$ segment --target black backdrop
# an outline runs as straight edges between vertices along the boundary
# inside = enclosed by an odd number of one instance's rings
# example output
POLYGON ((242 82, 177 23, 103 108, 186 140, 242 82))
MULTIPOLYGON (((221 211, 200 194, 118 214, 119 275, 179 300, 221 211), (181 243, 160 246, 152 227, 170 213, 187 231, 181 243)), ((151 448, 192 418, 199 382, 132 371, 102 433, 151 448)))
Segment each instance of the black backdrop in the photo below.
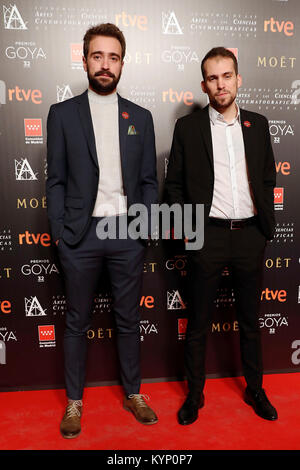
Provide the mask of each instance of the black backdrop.
MULTIPOLYGON (((0 98, 1 194, 0 246, 0 385, 3 390, 55 387, 63 385, 62 342, 64 324, 65 300, 58 259, 50 238, 46 212, 45 183, 47 177, 46 156, 46 120, 50 104, 80 94, 88 85, 81 63, 83 35, 90 25, 102 22, 115 22, 123 31, 127 40, 127 53, 119 91, 121 95, 151 110, 155 123, 159 182, 162 191, 175 119, 193 111, 194 106, 205 106, 207 99, 200 89, 200 61, 211 47, 221 45, 233 49, 238 58, 243 84, 239 92, 238 101, 240 106, 266 115, 269 121, 278 176, 274 199, 277 221, 275 239, 267 246, 261 308, 259 313, 263 342, 265 372, 300 371, 299 255, 297 242, 299 218, 299 188, 296 177, 298 168, 300 83, 299 32, 300 6, 298 0, 229 0, 225 2, 196 0, 168 0, 150 2, 142 0, 100 2, 92 0, 82 2, 75 0, 18 0, 1 2, 0 98)), ((184 250, 179 242, 152 241, 148 248, 144 269, 143 291, 140 304, 141 315, 142 373, 144 380, 183 378, 183 347, 188 305, 185 295, 185 285, 188 266, 184 250)), ((225 270, 214 311, 208 345, 207 370, 209 377, 240 374, 239 335, 234 309, 235 301, 230 282, 230 272, 225 270)), ((104 276, 96 296, 91 329, 88 333, 89 349, 87 384, 116 382, 119 378, 115 344, 115 329, 109 287, 104 276)))

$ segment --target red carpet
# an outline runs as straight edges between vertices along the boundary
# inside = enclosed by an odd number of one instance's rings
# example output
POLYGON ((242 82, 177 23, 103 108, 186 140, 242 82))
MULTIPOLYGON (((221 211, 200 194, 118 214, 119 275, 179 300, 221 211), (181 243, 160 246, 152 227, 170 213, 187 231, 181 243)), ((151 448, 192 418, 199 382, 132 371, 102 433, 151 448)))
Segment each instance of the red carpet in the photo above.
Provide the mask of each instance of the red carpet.
POLYGON ((132 415, 122 408, 122 390, 120 386, 86 388, 85 392, 81 434, 77 439, 65 440, 59 434, 59 424, 65 408, 65 390, 55 390, 24 392, 7 392, 0 394, 0 450, 172 450, 300 450, 300 373, 266 375, 264 379, 264 387, 270 400, 278 410, 279 418, 277 422, 268 422, 256 416, 252 409, 243 402, 244 378, 208 379, 205 388, 205 407, 199 411, 199 420, 190 426, 181 426, 177 423, 176 414, 184 399, 185 393, 185 382, 170 382, 143 384, 141 392, 151 396, 149 403, 160 417, 157 425, 145 426, 136 422, 132 415))

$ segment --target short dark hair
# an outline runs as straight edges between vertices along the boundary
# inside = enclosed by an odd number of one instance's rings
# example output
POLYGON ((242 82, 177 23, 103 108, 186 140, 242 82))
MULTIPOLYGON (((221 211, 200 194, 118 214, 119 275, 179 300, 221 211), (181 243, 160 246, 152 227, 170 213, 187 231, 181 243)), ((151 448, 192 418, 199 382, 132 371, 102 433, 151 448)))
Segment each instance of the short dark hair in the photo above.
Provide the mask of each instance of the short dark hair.
POLYGON ((126 43, 125 38, 121 30, 115 25, 111 23, 104 23, 92 27, 87 30, 84 36, 83 41, 84 41, 83 46, 83 52, 85 59, 87 59, 89 48, 90 41, 96 36, 100 36, 113 37, 117 39, 120 42, 122 51, 122 61, 125 55, 126 49, 126 43))
POLYGON ((205 81, 205 72, 204 65, 207 60, 211 58, 220 57, 231 58, 233 61, 234 65, 235 73, 238 74, 238 65, 236 57, 233 52, 228 49, 224 47, 220 46, 221 47, 215 47, 213 48, 206 54, 201 63, 201 69, 203 78, 205 81))

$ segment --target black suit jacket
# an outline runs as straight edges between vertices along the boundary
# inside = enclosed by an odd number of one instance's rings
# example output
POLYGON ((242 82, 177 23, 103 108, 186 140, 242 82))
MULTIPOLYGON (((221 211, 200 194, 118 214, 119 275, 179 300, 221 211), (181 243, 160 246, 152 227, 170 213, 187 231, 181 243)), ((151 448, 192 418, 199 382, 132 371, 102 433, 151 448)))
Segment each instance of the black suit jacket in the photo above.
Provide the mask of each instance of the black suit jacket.
MULTIPOLYGON (((165 185, 165 199, 170 204, 177 203, 204 204, 205 222, 206 224, 212 203, 214 182, 213 149, 208 106, 203 109, 181 118, 176 122, 165 185)), ((261 229, 267 239, 271 239, 273 235, 275 226, 274 207, 274 187, 276 183, 276 172, 267 119, 260 114, 240 109, 240 113, 246 158, 249 175, 250 185, 254 200, 261 229)))
MULTIPOLYGON (((87 92, 66 101, 52 105, 49 112, 47 123, 47 160, 48 164, 46 190, 48 215, 52 237, 55 241, 62 238, 70 245, 74 245, 81 240, 89 226, 97 195, 99 178, 99 170, 94 133, 87 92)), ((121 163, 124 192, 127 197, 128 208, 131 204, 140 203, 144 204, 150 213, 151 204, 157 202, 156 156, 154 130, 152 117, 149 111, 123 98, 118 95, 119 119, 119 131, 121 163), (127 132, 132 124, 135 128, 137 134, 131 135, 127 132)))

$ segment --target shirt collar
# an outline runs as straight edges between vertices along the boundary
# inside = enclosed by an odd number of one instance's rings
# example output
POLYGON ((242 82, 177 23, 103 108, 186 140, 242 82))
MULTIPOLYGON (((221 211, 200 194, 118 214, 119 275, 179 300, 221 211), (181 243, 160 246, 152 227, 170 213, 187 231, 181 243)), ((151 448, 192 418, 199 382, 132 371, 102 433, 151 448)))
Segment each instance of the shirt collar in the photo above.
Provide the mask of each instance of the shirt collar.
POLYGON ((209 115, 211 122, 215 125, 218 123, 216 122, 221 122, 227 125, 230 124, 234 124, 237 120, 240 124, 240 110, 239 106, 235 103, 237 111, 236 117, 234 119, 231 123, 227 123, 224 119, 223 115, 220 113, 214 108, 209 104, 209 115))

